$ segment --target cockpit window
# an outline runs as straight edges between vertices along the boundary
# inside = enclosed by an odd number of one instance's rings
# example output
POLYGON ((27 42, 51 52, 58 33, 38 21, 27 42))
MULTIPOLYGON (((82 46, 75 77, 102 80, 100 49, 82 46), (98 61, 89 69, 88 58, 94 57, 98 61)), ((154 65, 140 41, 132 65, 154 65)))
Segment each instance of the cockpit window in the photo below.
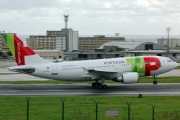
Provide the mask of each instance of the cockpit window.
POLYGON ((167 60, 167 62, 172 62, 172 60, 167 60))

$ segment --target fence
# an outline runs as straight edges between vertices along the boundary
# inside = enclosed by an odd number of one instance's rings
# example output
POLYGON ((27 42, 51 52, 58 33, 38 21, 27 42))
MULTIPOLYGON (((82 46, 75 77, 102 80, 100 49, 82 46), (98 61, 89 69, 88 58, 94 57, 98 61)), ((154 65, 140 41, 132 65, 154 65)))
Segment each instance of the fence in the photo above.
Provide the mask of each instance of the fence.
MULTIPOLYGON (((102 102, 99 100, 95 100, 93 99, 89 101, 82 102, 80 101, 77 103, 73 102, 76 100, 71 99, 71 101, 68 101, 68 99, 59 98, 59 97, 51 99, 52 100, 46 99, 40 100, 39 98, 21 97, 21 99, 18 98, 20 97, 13 98, 14 103, 13 101, 12 103, 11 96, 10 98, 6 98, 6 102, 1 102, 0 105, 0 120, 156 120, 170 120, 168 119, 175 120, 179 120, 180 118, 180 111, 178 110, 174 110, 174 108, 169 108, 167 104, 163 107, 159 107, 153 104, 141 105, 141 103, 137 104, 132 102, 127 102, 123 104, 117 101, 106 102, 102 102)), ((77 97, 73 99, 78 99, 78 97, 77 97)))

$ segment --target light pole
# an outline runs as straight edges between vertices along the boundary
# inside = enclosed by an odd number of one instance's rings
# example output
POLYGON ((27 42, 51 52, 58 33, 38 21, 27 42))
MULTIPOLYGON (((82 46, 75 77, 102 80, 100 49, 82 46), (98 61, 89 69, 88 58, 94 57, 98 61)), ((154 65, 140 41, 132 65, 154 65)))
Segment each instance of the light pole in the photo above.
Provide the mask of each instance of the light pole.
POLYGON ((69 41, 68 32, 67 25, 69 18, 68 20, 69 15, 64 15, 65 26, 65 30, 66 44, 66 51, 69 51, 69 41))
POLYGON ((169 57, 169 33, 171 30, 171 28, 169 27, 167 28, 166 29, 167 33, 168 33, 167 46, 167 57, 169 57))

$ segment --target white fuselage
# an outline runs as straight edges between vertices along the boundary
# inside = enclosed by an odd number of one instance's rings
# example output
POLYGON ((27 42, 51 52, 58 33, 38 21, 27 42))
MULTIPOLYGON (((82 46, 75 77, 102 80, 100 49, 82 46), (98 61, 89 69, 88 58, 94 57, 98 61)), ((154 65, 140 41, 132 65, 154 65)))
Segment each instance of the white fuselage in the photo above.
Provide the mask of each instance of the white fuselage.
MULTIPOLYGON (((64 80, 75 81, 94 80, 91 78, 85 77, 83 76, 87 73, 86 69, 90 70, 107 71, 117 71, 116 73, 112 72, 100 73, 107 79, 112 79, 120 74, 126 73, 129 72, 135 72, 133 71, 132 70, 132 65, 135 65, 126 62, 126 58, 115 58, 111 59, 107 59, 91 60, 81 61, 61 62, 55 63, 41 64, 37 65, 39 64, 31 65, 31 66, 35 67, 35 72, 34 72, 30 74, 39 77, 57 80, 64 80)), ((173 69, 177 66, 177 63, 173 62, 174 61, 168 62, 171 59, 164 57, 156 57, 160 60, 161 64, 161 65, 158 70, 154 70, 150 72, 150 75, 158 75, 169 71, 173 69)), ((150 64, 148 63, 138 63, 137 65, 141 67, 142 66, 145 64, 150 64)), ((139 76, 146 76, 145 73, 139 73, 139 76)), ((97 75, 95 75, 97 80, 98 73, 97 75)))

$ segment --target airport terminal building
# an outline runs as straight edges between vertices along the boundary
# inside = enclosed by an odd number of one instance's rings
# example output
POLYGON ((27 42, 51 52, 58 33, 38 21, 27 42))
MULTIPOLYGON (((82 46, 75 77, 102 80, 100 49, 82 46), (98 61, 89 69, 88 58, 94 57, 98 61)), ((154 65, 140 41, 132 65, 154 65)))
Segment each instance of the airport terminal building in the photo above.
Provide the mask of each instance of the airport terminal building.
POLYGON ((34 50, 39 56, 45 59, 50 59, 59 58, 61 55, 61 58, 64 54, 64 52, 59 50, 34 50))
POLYGON ((102 45, 108 42, 113 42, 111 41, 118 42, 125 42, 125 38, 123 37, 116 37, 118 36, 114 37, 116 36, 112 37, 108 37, 104 35, 95 35, 92 37, 79 37, 78 45, 79 51, 84 52, 95 52, 96 48, 97 49, 102 45))
POLYGON ((150 55, 161 56, 173 57, 179 59, 180 59, 180 50, 171 48, 171 49, 168 50, 167 46, 158 44, 155 42, 109 42, 104 44, 97 49, 100 51, 104 51, 106 52, 111 50, 115 48, 115 49, 120 48, 125 48, 123 49, 125 50, 121 51, 124 55, 125 56, 146 56, 150 55))
POLYGON ((37 50, 41 50, 43 49, 48 50, 52 50, 56 49, 57 50, 68 51, 72 52, 70 51, 77 51, 78 49, 78 31, 73 31, 73 29, 69 29, 69 28, 67 29, 61 29, 61 31, 47 31, 47 34, 45 35, 31 35, 27 40, 27 45, 31 47, 32 49, 37 50))
MULTIPOLYGON (((157 40, 157 43, 155 42, 131 41, 132 42, 127 41, 126 42, 124 37, 107 37, 104 35, 94 35, 94 37, 79 37, 78 35, 78 31, 73 31, 72 29, 68 29, 69 33, 68 34, 68 38, 69 40, 67 42, 67 36, 65 29, 60 30, 62 31, 47 31, 47 35, 34 36, 30 36, 27 41, 27 45, 31 47, 34 50, 42 50, 38 52, 41 54, 41 52, 45 59, 46 58, 53 58, 53 56, 60 56, 64 54, 66 56, 73 59, 94 59, 111 58, 115 57, 132 56, 146 56, 148 55, 163 56, 176 58, 180 60, 180 44, 179 39, 170 39, 169 42, 169 47, 170 49, 168 51, 167 43, 167 39, 162 38, 157 40), (51 54, 50 52, 51 49, 51 54), (64 51, 66 52, 61 52, 64 51)), ((1 34, 0 37, 0 51, 5 52, 9 51, 8 47, 2 39, 1 34)))

